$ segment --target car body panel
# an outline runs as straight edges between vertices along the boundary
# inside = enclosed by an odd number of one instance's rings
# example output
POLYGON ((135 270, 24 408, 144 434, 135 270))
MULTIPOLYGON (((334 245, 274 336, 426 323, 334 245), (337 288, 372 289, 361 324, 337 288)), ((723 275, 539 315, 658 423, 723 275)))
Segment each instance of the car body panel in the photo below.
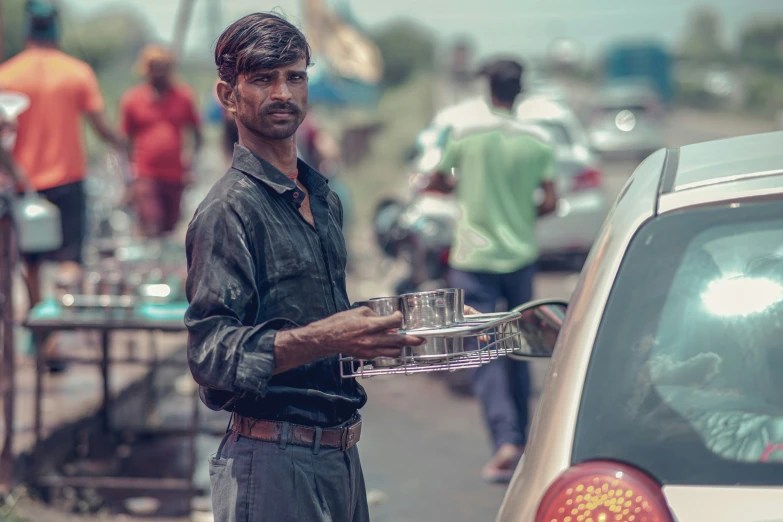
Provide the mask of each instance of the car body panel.
POLYGON ((662 195, 659 201, 658 212, 660 214, 680 210, 685 208, 712 204, 719 202, 730 200, 740 203, 745 200, 769 197, 783 192, 781 181, 783 170, 773 173, 767 173, 761 176, 742 178, 701 187, 697 190, 685 190, 662 195))
POLYGON ((783 133, 773 132, 690 145, 681 149, 677 174, 673 188, 674 192, 687 190, 707 185, 714 185, 737 179, 763 176, 772 173, 780 172, 783 164, 783 133))
POLYGON ((592 149, 602 154, 615 154, 622 153, 646 155, 664 146, 664 134, 660 118, 650 113, 660 106, 660 102, 654 90, 642 84, 632 82, 626 84, 605 86, 596 93, 592 106, 594 113, 598 112, 588 127, 588 135, 592 149), (627 127, 623 127, 619 120, 624 112, 627 119, 632 117, 632 123, 627 127), (635 107, 644 108, 640 110, 634 110, 635 107))
POLYGON ((515 472, 497 519, 501 522, 533 522, 540 497, 551 483, 569 464, 582 387, 590 357, 590 350, 583 350, 583 346, 592 346, 606 301, 626 247, 639 226, 654 215, 658 188, 666 152, 661 150, 648 157, 637 169, 626 184, 606 220, 579 278, 568 310, 564 328, 560 333, 538 407, 534 415, 528 447, 535 450, 527 453, 515 472), (546 416, 541 412, 558 412, 546 416))
POLYGON ((609 206, 608 200, 602 189, 571 193, 559 198, 555 212, 539 218, 536 225, 536 231, 539 249, 544 254, 583 253, 588 252, 599 232, 607 214, 609 206))
POLYGON ((663 491, 670 508, 680 522, 783 522, 783 488, 749 487, 664 486, 663 491))
POLYGON ((645 154, 658 149, 664 146, 663 131, 661 126, 637 116, 636 126, 630 131, 621 130, 612 122, 591 126, 589 131, 590 141, 592 149, 602 154, 613 153, 632 153, 645 154))

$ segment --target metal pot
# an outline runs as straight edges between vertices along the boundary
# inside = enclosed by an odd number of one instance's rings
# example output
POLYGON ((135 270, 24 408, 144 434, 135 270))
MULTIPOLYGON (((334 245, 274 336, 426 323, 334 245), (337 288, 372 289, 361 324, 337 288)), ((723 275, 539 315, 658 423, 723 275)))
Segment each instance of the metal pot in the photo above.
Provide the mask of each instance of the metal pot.
MULTIPOLYGON (((397 311, 401 310, 400 296, 390 296, 371 299, 367 301, 358 302, 353 306, 366 306, 381 316, 388 316, 393 314, 397 311)), ((373 367, 378 368, 387 368, 399 366, 402 362, 400 358, 382 357, 373 358, 373 367)))
MULTIPOLYGON (((411 330, 426 328, 445 328, 461 321, 463 313, 464 292, 458 289, 448 289, 401 295, 404 329, 411 330)), ((429 361, 436 362, 447 358, 451 355, 464 352, 464 339, 460 337, 428 337, 425 343, 419 346, 405 348, 405 355, 412 356, 414 360, 424 362, 429 361)))
POLYGON ((14 203, 12 215, 17 228, 17 235, 19 250, 23 253, 39 253, 55 251, 62 246, 62 231, 60 211, 56 206, 35 192, 29 192, 17 199, 14 203))

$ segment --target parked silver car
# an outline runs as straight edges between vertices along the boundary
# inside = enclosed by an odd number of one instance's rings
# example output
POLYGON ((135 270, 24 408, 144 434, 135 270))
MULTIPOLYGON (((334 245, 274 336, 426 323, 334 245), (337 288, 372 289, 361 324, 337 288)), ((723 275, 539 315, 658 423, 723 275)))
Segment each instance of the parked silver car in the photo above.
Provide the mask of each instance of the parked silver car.
POLYGON ((661 102, 655 91, 643 82, 628 81, 604 86, 597 91, 590 105, 592 110, 588 127, 589 141, 593 150, 604 156, 632 156, 642 159, 665 145, 665 137, 662 122, 661 102))
POLYGON ((558 200, 556 212, 539 219, 537 223, 537 238, 543 259, 574 255, 583 256, 589 251, 609 210, 610 204, 606 196, 598 161, 590 149, 586 134, 576 115, 567 106, 544 98, 534 97, 524 101, 516 108, 516 116, 521 121, 541 127, 549 134, 557 162, 557 174, 556 185, 558 200))
POLYGON ((657 151, 639 166, 622 190, 585 265, 558 336, 525 456, 516 470, 497 519, 501 522, 747 522, 781 520, 783 501, 783 344, 783 131, 657 151))

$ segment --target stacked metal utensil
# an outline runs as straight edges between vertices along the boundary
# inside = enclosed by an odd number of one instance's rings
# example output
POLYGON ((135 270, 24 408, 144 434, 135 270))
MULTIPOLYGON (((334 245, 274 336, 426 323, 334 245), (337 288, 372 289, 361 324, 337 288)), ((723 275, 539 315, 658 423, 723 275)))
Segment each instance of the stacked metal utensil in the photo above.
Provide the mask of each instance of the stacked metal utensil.
POLYGON ((345 378, 386 374, 432 372, 478 366, 505 354, 513 343, 511 337, 518 334, 505 326, 510 322, 520 317, 518 313, 491 314, 464 316, 464 293, 462 289, 451 288, 371 299, 357 303, 353 306, 366 306, 380 315, 390 315, 397 311, 403 312, 402 332, 425 338, 426 342, 420 346, 403 348, 400 358, 379 357, 369 361, 363 361, 348 357, 342 357, 341 374, 345 378), (465 338, 476 338, 476 350, 465 351, 465 338))

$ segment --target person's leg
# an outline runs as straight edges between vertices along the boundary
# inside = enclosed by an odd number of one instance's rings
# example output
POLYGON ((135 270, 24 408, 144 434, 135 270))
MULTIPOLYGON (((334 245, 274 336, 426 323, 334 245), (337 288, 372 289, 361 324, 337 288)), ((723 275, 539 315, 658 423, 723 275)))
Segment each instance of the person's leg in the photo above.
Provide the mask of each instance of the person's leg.
MULTIPOLYGON (((57 279, 71 283, 79 281, 83 270, 83 252, 87 231, 87 200, 83 182, 76 182, 53 189, 48 199, 60 209, 62 229, 62 247, 49 256, 51 260, 57 262, 57 279)), ((48 338, 44 344, 45 349, 49 358, 48 364, 50 371, 55 372, 65 371, 67 365, 58 359, 58 340, 63 336, 53 335, 48 338)))
MULTIPOLYGON (((491 436, 495 455, 482 472, 489 481, 508 481, 521 454, 518 447, 524 443, 524 435, 518 426, 518 417, 516 404, 509 390, 508 374, 504 362, 504 357, 475 368, 473 378, 473 389, 482 406, 482 411, 491 436)), ((500 295, 499 276, 495 274, 471 273, 451 269, 449 273, 449 286, 457 288, 463 288, 465 292, 465 303, 484 313, 493 312, 500 295)), ((475 339, 465 345, 475 349, 475 339)))
POLYGON ((172 232, 176 227, 179 221, 181 213, 181 201, 184 190, 184 185, 180 183, 159 182, 160 197, 163 214, 162 226, 161 231, 165 234, 172 232))
POLYGON ((29 304, 30 309, 31 309, 42 300, 41 289, 41 276, 42 262, 40 256, 24 256, 25 260, 24 267, 24 279, 26 280, 28 292, 29 304))
POLYGON ((351 485, 351 497, 352 513, 349 519, 352 522, 369 522, 370 519, 366 488, 357 445, 345 453, 349 461, 351 485))
MULTIPOLYGON (((522 437, 522 444, 526 443, 529 418, 530 377, 528 362, 518 361, 503 357, 510 387, 509 391, 516 406, 517 421, 522 437)), ((503 295, 509 304, 509 309, 512 309, 531 300, 533 293, 533 282, 535 275, 535 265, 531 265, 513 273, 503 276, 502 287, 503 295)))
POLYGON ((165 216, 158 183, 155 179, 140 178, 134 181, 132 190, 133 196, 134 206, 137 216, 139 229, 142 235, 147 238, 156 238, 160 236, 165 218, 165 216))

